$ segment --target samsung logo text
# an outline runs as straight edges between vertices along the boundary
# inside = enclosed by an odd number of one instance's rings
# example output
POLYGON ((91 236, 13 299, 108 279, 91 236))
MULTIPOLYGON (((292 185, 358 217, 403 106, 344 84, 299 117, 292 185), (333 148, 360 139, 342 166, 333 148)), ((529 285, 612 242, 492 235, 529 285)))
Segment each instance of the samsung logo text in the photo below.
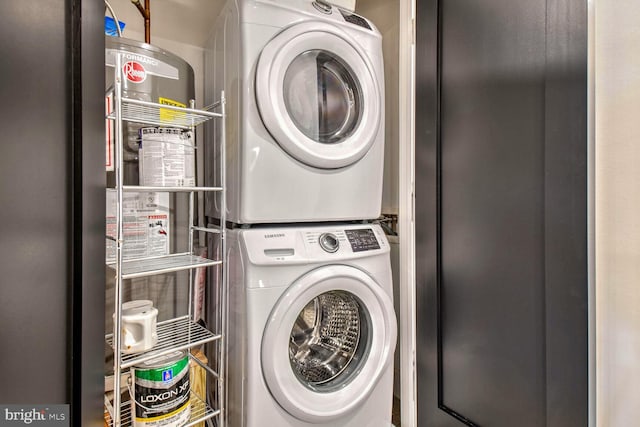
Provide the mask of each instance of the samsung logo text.
POLYGON ((273 234, 266 234, 263 236, 267 239, 274 238, 280 238, 285 237, 285 234, 283 233, 275 233, 273 234))

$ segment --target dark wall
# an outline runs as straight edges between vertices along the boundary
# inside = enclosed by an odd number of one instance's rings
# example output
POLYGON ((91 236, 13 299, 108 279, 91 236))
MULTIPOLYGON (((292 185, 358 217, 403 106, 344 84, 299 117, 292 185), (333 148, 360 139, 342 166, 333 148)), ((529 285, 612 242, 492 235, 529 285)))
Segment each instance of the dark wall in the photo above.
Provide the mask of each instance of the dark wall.
POLYGON ((0 401, 4 403, 69 403, 71 368, 68 347, 70 340, 70 276, 69 262, 71 229, 70 224, 71 195, 70 190, 71 171, 69 112, 68 103, 70 88, 67 37, 67 8, 64 0, 43 2, 1 2, 0 13, 6 25, 0 26, 0 51, 2 55, 2 151, 0 173, 2 188, 0 195, 0 222, 1 232, 0 259, 2 274, 0 321, 0 363, 4 368, 0 391, 0 401))
POLYGON ((544 426, 587 426, 588 385, 587 356, 587 181, 586 106, 587 12, 586 1, 433 0, 418 2, 417 59, 416 182, 418 321, 418 367, 419 425, 544 426))
POLYGON ((477 1, 449 0, 441 2, 441 101, 440 106, 441 152, 441 225, 440 232, 442 396, 443 404, 480 425, 511 425, 515 419, 521 427, 544 425, 545 411, 544 299, 544 136, 545 2, 493 0, 477 1), (496 406, 496 398, 508 396, 508 404, 496 406))
POLYGON ((73 114, 75 174, 74 185, 74 271, 73 275, 74 291, 73 303, 75 316, 73 326, 73 415, 79 426, 103 426, 104 367, 105 255, 105 217, 104 82, 104 2, 93 0, 74 0, 74 75, 72 79, 75 86, 72 100, 73 114))
POLYGON ((0 236, 0 266, 2 273, 0 292, 0 365, 4 368, 0 385, 0 404, 51 404, 72 403, 75 425, 97 425, 101 417, 103 379, 104 241, 104 131, 103 96, 104 68, 103 3, 86 0, 53 0, 45 2, 1 2, 0 51, 3 57, 1 69, 2 151, 0 158, 0 236))

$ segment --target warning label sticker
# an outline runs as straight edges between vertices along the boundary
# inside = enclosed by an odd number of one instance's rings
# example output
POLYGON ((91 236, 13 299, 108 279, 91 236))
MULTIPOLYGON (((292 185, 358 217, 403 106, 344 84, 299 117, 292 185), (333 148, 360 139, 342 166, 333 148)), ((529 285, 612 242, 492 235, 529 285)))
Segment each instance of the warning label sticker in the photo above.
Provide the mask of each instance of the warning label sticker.
MULTIPOLYGON (((161 108, 160 111, 160 120, 164 122, 171 122, 177 120, 181 120, 185 117, 185 113, 173 110, 161 108)), ((163 105, 167 105, 185 108, 188 106, 183 103, 167 98, 159 97, 158 103, 163 105)))
MULTIPOLYGON (((141 258, 146 257, 168 255, 170 248, 170 226, 169 193, 141 192, 143 193, 123 193, 123 233, 124 237, 123 252, 123 259, 141 258)), ((116 191, 108 188, 106 195, 106 235, 115 238, 117 233, 116 224, 116 191)), ((107 239, 106 254, 107 263, 115 262, 116 252, 116 242, 107 239)))

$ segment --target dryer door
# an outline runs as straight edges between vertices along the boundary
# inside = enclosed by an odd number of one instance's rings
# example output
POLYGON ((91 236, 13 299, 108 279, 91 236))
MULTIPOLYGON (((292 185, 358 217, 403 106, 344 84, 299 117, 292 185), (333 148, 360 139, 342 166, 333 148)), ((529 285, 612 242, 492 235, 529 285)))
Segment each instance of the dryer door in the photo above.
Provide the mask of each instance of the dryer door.
POLYGON ((299 279, 285 292, 272 311, 264 332, 261 351, 262 370, 268 388, 281 407, 300 420, 312 423, 322 423, 344 416, 368 398, 381 376, 391 366, 396 340, 396 323, 392 301, 383 290, 369 275, 353 267, 339 265, 323 267, 312 271, 299 279))
POLYGON ((264 125, 282 148, 293 157, 310 166, 329 169, 344 167, 356 162, 366 154, 377 136, 382 117, 382 96, 372 64, 365 52, 345 33, 335 26, 325 23, 312 21, 294 25, 280 33, 265 46, 259 59, 256 72, 256 95, 257 103, 264 125))

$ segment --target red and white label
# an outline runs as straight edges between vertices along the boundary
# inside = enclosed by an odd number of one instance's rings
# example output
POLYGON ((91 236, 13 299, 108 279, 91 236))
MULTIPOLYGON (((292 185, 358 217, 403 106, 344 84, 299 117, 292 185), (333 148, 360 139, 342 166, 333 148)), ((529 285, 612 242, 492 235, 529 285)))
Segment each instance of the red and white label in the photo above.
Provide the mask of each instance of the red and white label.
POLYGON ((146 78, 147 74, 145 69, 143 65, 138 62, 134 61, 128 61, 123 66, 123 71, 126 78, 130 81, 134 83, 142 83, 146 78))
MULTIPOLYGON (((106 130, 105 134, 106 142, 106 171, 114 171, 114 137, 113 139, 114 131, 114 121, 108 118, 105 121, 106 130)), ((110 116, 113 110, 113 98, 112 94, 105 98, 105 114, 107 117, 110 116)))

